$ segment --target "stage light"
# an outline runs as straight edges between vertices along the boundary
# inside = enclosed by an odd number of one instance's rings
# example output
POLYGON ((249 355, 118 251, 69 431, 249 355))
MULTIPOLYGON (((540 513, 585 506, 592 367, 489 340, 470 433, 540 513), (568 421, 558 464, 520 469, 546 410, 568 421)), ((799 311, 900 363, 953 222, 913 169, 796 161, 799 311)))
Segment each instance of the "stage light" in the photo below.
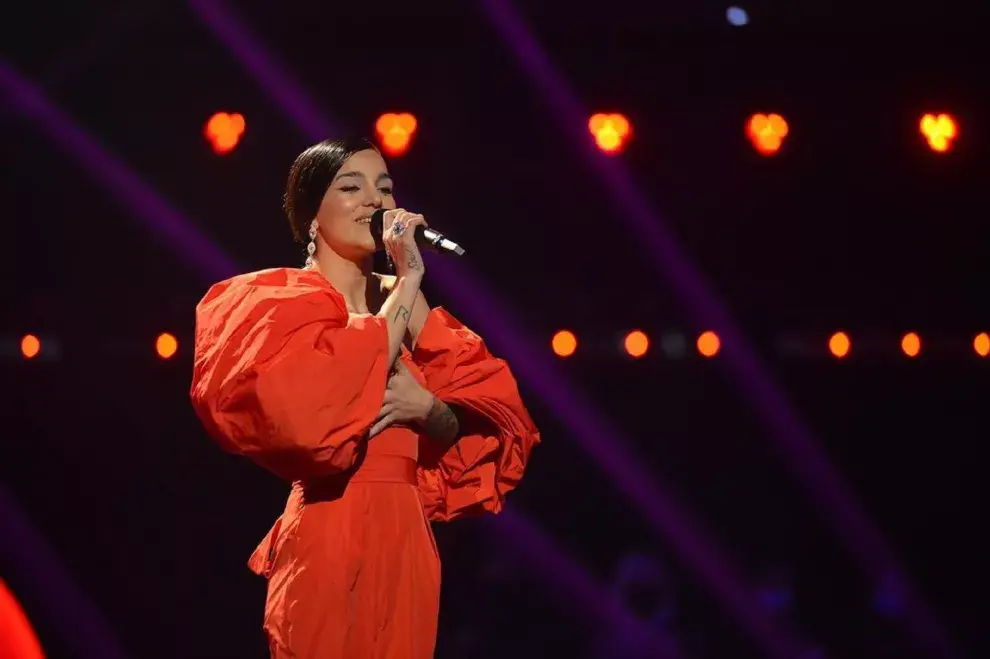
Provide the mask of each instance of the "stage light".
POLYGON ((981 357, 987 357, 990 352, 990 336, 985 331, 976 335, 973 341, 973 347, 976 353, 981 357))
POLYGON ((27 334, 21 339, 20 348, 22 356, 26 359, 32 359, 40 353, 41 349, 41 342, 39 338, 32 334, 27 334))
POLYGON ((920 130, 931 149, 937 152, 945 152, 949 150, 958 134, 957 123, 951 115, 943 113, 936 115, 929 113, 923 116, 920 122, 920 130))
POLYGON ((218 112, 211 116, 204 128, 204 135, 212 147, 215 153, 222 155, 230 152, 236 147, 246 128, 245 118, 241 114, 235 113, 230 114, 223 112, 218 112))
POLYGON ((720 350, 720 340, 717 334, 712 331, 704 331, 699 337, 697 341, 697 348, 700 354, 708 358, 716 356, 720 350))
POLYGON ((828 344, 829 350, 832 355, 838 358, 844 358, 849 354, 851 347, 851 340, 845 332, 839 331, 831 335, 828 344))
POLYGON ((375 128, 381 147, 392 156, 400 156, 408 150, 417 128, 417 119, 410 113, 387 113, 380 116, 376 122, 375 128))
POLYGON ((159 335, 156 340, 156 352, 161 359, 168 359, 172 357, 176 354, 178 346, 177 339, 171 334, 166 332, 159 335))
POLYGON ((552 347, 555 354, 560 357, 569 357, 575 353, 577 346, 577 341, 576 336, 571 332, 566 330, 562 330, 555 333, 552 339, 552 347))
POLYGON ((740 7, 732 6, 727 9, 726 13, 726 17, 729 23, 734 26, 745 26, 748 22, 748 15, 746 11, 740 7))
POLYGON ((905 355, 912 358, 917 356, 920 352, 921 346, 920 337, 915 332, 909 332, 904 335, 901 340, 901 348, 905 355))
POLYGON ((591 117, 588 124, 589 130, 594 137, 597 145, 602 151, 612 154, 621 152, 631 135, 631 124, 623 115, 615 113, 610 114, 598 113, 591 117))
POLYGON ((634 330, 627 334, 624 341, 624 348, 629 355, 635 358, 639 358, 645 355, 649 348, 649 340, 646 334, 639 330, 634 330))
POLYGON ((785 119, 777 114, 754 114, 749 118, 746 128, 746 134, 756 150, 763 155, 770 156, 778 151, 789 131, 788 125, 785 119))

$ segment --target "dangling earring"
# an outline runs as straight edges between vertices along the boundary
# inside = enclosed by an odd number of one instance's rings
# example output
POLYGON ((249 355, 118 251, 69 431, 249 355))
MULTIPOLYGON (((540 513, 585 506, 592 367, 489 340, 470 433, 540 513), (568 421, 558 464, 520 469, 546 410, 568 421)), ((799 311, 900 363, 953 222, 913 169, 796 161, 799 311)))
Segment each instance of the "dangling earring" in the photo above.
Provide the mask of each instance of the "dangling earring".
POLYGON ((318 231, 318 220, 314 219, 310 226, 308 234, 310 239, 306 249, 307 253, 307 257, 305 262, 304 269, 311 270, 317 269, 318 265, 315 255, 316 251, 316 242, 315 242, 318 231))

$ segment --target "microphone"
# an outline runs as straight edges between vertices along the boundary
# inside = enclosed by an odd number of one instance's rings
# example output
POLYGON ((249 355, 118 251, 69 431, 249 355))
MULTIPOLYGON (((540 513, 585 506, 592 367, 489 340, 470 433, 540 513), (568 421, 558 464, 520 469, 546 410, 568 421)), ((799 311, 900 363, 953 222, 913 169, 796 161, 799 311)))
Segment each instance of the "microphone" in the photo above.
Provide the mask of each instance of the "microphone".
MULTIPOLYGON (((415 226, 415 241, 421 246, 427 247, 441 253, 454 254, 460 256, 466 252, 462 247, 439 232, 431 228, 420 226, 415 226)), ((371 231, 376 240, 380 244, 384 229, 384 215, 387 209, 378 209, 371 215, 371 231)))

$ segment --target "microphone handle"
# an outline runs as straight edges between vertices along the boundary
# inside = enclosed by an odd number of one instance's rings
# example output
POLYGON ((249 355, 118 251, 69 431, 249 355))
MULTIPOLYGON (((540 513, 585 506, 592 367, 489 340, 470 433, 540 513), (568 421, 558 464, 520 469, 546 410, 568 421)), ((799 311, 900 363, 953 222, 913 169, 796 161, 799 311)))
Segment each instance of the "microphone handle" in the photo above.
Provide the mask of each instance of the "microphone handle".
POLYGON ((459 245, 455 243, 439 232, 429 228, 421 226, 417 226, 415 230, 415 237, 418 243, 423 244, 439 252, 453 254, 460 256, 464 254, 465 250, 459 245))
MULTIPOLYGON (((454 254, 460 256, 466 252, 462 247, 435 230, 421 226, 416 226, 414 236, 417 243, 443 253, 454 254)), ((378 209, 371 216, 371 232, 375 238, 378 249, 382 249, 381 238, 383 231, 385 209, 378 209)))

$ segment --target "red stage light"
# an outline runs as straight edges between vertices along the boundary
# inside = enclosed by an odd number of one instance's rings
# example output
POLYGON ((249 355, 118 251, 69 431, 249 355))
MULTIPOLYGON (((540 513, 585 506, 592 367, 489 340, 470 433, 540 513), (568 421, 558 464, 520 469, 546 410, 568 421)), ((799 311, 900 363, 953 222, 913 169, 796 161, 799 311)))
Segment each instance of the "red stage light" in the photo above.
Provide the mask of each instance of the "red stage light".
POLYGON ((242 114, 219 112, 211 116, 204 128, 204 136, 211 145, 215 153, 222 155, 230 152, 236 147, 246 128, 246 123, 242 114))
POLYGON ((552 339, 552 349, 557 356, 564 357, 570 357, 576 351, 577 345, 577 340, 575 335, 571 332, 567 330, 562 330, 555 333, 552 339))
POLYGON ((171 333, 161 333, 156 340, 156 352, 159 357, 163 359, 168 359, 172 357, 176 354, 178 347, 177 339, 171 333))
POLYGON ((704 331, 699 337, 697 341, 697 348, 700 354, 709 358, 716 356, 720 350, 721 345, 719 336, 713 331, 704 331))
POLYGON ((775 114, 764 115, 760 114, 753 114, 747 123, 746 132, 748 137, 756 150, 763 155, 772 155, 778 151, 789 131, 788 125, 782 116, 775 114))
POLYGON ((931 149, 937 152, 944 152, 950 149, 958 134, 957 123, 951 115, 943 113, 936 115, 929 113, 923 116, 920 122, 920 129, 931 149))
POLYGON ((838 358, 843 358, 847 356, 851 348, 851 342, 847 334, 840 331, 835 333, 830 337, 828 345, 830 351, 832 355, 838 358))
POLYGON ((393 156, 400 156, 408 150, 418 125, 415 117, 408 113, 387 113, 380 116, 376 122, 375 128, 380 144, 385 151, 393 156))
POLYGON ((32 334, 27 334, 22 339, 20 345, 21 354, 26 359, 32 359, 40 353, 41 349, 41 342, 39 338, 32 334))
POLYGON ((597 145, 601 150, 607 153, 619 153, 631 137, 631 125, 627 118, 621 114, 615 113, 610 114, 602 113, 597 113, 590 118, 588 126, 591 133, 594 137, 597 145))

